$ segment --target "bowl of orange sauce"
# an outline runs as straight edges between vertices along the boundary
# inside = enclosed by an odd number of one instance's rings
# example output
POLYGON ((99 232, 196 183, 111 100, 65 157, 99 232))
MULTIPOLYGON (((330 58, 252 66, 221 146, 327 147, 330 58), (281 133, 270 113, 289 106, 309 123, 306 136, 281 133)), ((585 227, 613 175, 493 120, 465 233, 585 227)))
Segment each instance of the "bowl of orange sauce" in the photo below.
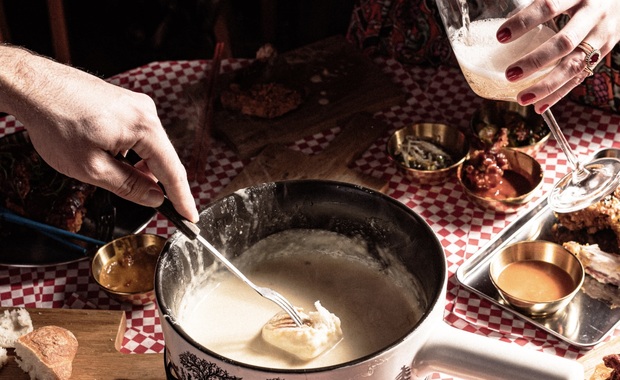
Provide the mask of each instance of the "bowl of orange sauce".
POLYGON ((517 310, 534 317, 544 317, 555 313, 565 308, 579 291, 584 281, 585 273, 583 266, 579 259, 559 244, 541 240, 523 241, 509 245, 495 255, 489 267, 489 275, 501 298, 508 304, 517 310))
MULTIPOLYGON (((517 212, 534 198, 543 183, 543 171, 541 166, 534 157, 520 151, 508 148, 502 148, 498 152, 503 161, 507 162, 508 167, 495 183, 484 188, 479 186, 473 182, 468 172, 468 167, 477 170, 482 166, 480 162, 473 162, 477 159, 479 151, 473 152, 468 160, 459 166, 457 172, 458 181, 469 200, 483 210, 509 214, 517 212)), ((493 177, 484 172, 478 175, 485 178, 493 177)))
POLYGON ((91 261, 91 275, 103 290, 111 297, 121 302, 125 302, 137 305, 146 305, 151 304, 155 301, 154 286, 154 278, 157 261, 166 241, 164 237, 158 235, 145 233, 124 236, 116 239, 99 248, 91 261))

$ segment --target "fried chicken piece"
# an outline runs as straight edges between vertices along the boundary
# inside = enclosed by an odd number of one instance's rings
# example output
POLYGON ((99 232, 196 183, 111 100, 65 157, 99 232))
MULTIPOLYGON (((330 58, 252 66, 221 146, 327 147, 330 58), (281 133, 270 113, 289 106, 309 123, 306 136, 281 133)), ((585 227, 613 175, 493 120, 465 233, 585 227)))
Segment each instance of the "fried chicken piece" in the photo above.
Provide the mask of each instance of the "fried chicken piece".
POLYGON ((277 51, 272 45, 266 44, 257 51, 255 60, 247 68, 237 71, 232 81, 222 91, 219 98, 221 104, 225 109, 258 118, 271 119, 281 116, 296 109, 304 102, 305 90, 298 80, 298 75, 292 67, 277 51))
POLYGON ((590 235, 585 229, 574 231, 568 229, 559 223, 557 222, 552 225, 551 231, 554 241, 559 243, 573 241, 582 244, 597 244, 601 250, 606 252, 620 255, 620 248, 617 242, 616 234, 609 229, 605 229, 590 235))
POLYGON ((602 357, 602 362, 595 367, 595 370, 589 380, 620 380, 620 355, 616 354, 610 354, 602 357))
POLYGON ((85 205, 95 192, 96 187, 65 176, 46 164, 30 143, 0 145, 0 205, 19 215, 73 232, 80 231, 87 210, 85 205))
POLYGON ((585 229, 590 235, 602 230, 609 229, 613 231, 616 236, 617 243, 620 247, 620 188, 598 202, 584 209, 575 212, 567 213, 555 213, 556 217, 561 224, 569 230, 574 231, 585 229))
POLYGON ((237 111, 245 115, 253 116, 270 119, 283 115, 297 108, 302 103, 303 99, 301 92, 280 83, 272 83, 262 84, 258 83, 253 85, 248 89, 244 89, 240 86, 236 84, 231 84, 228 90, 223 92, 220 97, 220 101, 225 108, 230 110, 237 111))
POLYGON ((604 357, 603 361, 606 367, 610 368, 614 371, 610 374, 609 380, 620 380, 620 355, 616 354, 611 354, 604 357))

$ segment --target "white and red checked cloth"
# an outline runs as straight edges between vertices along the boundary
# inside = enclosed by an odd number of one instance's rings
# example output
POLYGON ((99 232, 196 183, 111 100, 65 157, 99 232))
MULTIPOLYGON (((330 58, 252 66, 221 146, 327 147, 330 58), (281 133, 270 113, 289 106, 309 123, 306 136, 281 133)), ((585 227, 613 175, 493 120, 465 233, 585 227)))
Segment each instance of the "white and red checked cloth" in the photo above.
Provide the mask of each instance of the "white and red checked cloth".
MULTIPOLYGON (((454 179, 441 186, 417 186, 402 176, 386 157, 384 147, 389 135, 393 130, 415 122, 443 122, 467 129, 472 114, 482 100, 472 93, 458 69, 445 67, 434 69, 404 67, 394 60, 379 59, 375 62, 386 73, 386 79, 399 84, 407 95, 406 103, 378 112, 375 116, 388 122, 393 127, 356 161, 354 168, 367 174, 389 180, 389 195, 405 204, 423 217, 435 231, 445 250, 450 274, 445 312, 445 321, 458 328, 569 358, 576 358, 584 353, 460 287, 453 275, 461 264, 500 231, 519 216, 487 213, 476 208, 467 200, 454 179)), ((141 308, 120 305, 103 294, 89 277, 88 263, 83 261, 74 264, 42 268, 18 268, 0 267, 0 305, 48 308, 104 308, 126 310, 128 327, 123 346, 123 351, 135 353, 163 352, 164 344, 157 311, 154 305, 141 308)), ((151 96, 157 104, 163 124, 186 117, 188 107, 182 95, 183 90, 203 79, 210 62, 197 60, 156 62, 110 78, 110 82, 151 96)), ((554 112, 570 143, 580 154, 589 154, 604 147, 620 147, 619 116, 567 102, 554 107, 554 112)), ((203 183, 192 183, 192 190, 200 207, 206 205, 241 171, 247 162, 242 161, 223 142, 215 140, 212 145, 207 165, 207 180, 203 183)), ((541 197, 568 171, 567 161, 553 139, 535 156, 543 166, 545 178, 541 197)), ((320 152, 339 131, 337 127, 295 142, 291 147, 309 154, 320 152)), ((146 227, 146 232, 169 236, 174 230, 167 220, 158 216, 146 227)), ((0 120, 0 136, 14 132, 22 127, 9 115, 0 120)), ((227 72, 248 65, 248 60, 224 60, 221 70, 227 72)), ((432 379, 451 379, 441 374, 434 374, 432 379)), ((609 335, 620 335, 619 328, 609 335)))

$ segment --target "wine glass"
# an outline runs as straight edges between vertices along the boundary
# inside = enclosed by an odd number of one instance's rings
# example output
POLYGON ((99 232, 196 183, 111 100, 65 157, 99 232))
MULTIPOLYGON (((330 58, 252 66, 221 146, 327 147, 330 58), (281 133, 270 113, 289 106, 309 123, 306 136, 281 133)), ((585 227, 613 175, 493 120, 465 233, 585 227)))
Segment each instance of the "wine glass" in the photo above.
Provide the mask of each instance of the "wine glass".
MULTIPOLYGON (((552 21, 532 29, 525 35, 507 44, 500 44, 495 37, 499 27, 512 15, 529 4, 532 0, 436 0, 450 43, 463 73, 470 86, 475 93, 484 98, 507 101, 515 101, 518 93, 538 81, 554 68, 553 64, 518 82, 509 82, 505 77, 505 71, 509 65, 530 52, 555 34, 558 29, 552 21)), ((571 167, 572 171, 555 184, 548 197, 548 202, 552 210, 562 213, 570 212, 585 208, 611 193, 620 185, 620 160, 613 158, 602 158, 583 164, 578 160, 561 131, 549 107, 542 115, 552 134, 565 154, 571 167)))

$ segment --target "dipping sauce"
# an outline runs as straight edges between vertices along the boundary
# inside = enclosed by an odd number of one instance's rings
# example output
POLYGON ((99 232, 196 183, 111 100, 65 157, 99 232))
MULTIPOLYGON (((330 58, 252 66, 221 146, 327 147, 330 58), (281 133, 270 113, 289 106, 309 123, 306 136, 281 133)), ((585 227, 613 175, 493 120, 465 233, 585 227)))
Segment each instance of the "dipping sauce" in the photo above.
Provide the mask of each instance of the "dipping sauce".
POLYGON ((565 271, 554 264, 539 260, 524 260, 514 262, 507 265, 502 271, 497 279, 497 285, 507 293, 520 299, 535 302, 548 302, 557 300, 570 294, 575 288, 575 284, 570 275, 565 271))
POLYGON ((502 179, 498 185, 490 189, 484 190, 478 190, 474 191, 475 194, 483 197, 492 198, 497 200, 501 200, 509 198, 514 198, 526 194, 532 190, 532 186, 526 177, 512 170, 505 170, 502 179))
POLYGON ((197 275, 196 280, 208 278, 208 282, 185 293, 179 312, 179 325, 197 342, 216 353, 240 362, 264 367, 285 369, 316 368, 343 363, 377 352, 405 336, 422 316, 424 303, 410 278, 393 274, 400 271, 396 262, 383 270, 379 267, 370 265, 366 245, 356 244, 350 238, 328 231, 303 229, 280 232, 263 239, 235 260, 235 265, 250 279, 258 285, 270 287, 285 296, 295 306, 310 310, 317 300, 341 319, 343 338, 334 348, 309 361, 303 361, 265 342, 260 335, 264 324, 281 310, 273 303, 261 297, 253 290, 227 271, 219 271, 205 276, 197 275))
POLYGON ((156 264, 161 247, 154 245, 149 246, 133 248, 127 245, 122 253, 118 253, 110 260, 103 267, 99 277, 99 283, 103 286, 113 291, 124 292, 129 293, 145 291, 153 288, 154 284, 154 277, 156 264))

